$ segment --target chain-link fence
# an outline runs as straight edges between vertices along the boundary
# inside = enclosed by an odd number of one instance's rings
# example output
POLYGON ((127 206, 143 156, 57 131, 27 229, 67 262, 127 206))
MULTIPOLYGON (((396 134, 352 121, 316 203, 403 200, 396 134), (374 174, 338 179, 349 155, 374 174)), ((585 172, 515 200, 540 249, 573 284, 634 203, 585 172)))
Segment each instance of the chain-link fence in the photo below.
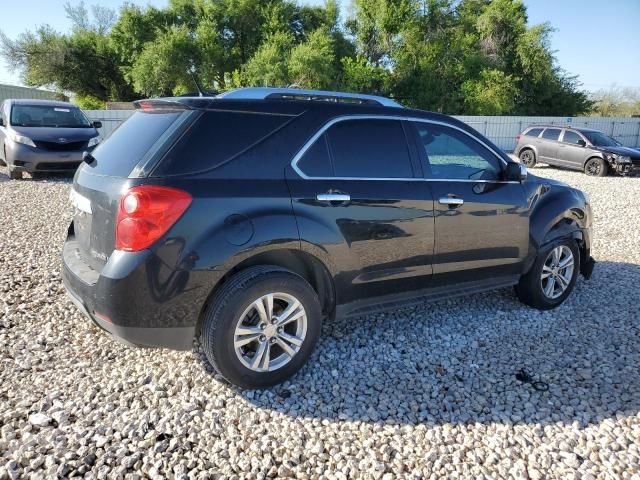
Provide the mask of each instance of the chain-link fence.
MULTIPOLYGON (((455 116, 457 118, 483 134, 505 151, 512 151, 515 146, 515 137, 530 125, 541 124, 547 124, 563 126, 584 127, 599 130, 621 142, 625 146, 640 147, 640 118, 621 117, 617 118, 601 117, 537 117, 507 116, 455 116)), ((93 121, 98 120, 104 123, 100 133, 106 137, 134 112, 130 110, 91 110, 85 112, 93 121)))

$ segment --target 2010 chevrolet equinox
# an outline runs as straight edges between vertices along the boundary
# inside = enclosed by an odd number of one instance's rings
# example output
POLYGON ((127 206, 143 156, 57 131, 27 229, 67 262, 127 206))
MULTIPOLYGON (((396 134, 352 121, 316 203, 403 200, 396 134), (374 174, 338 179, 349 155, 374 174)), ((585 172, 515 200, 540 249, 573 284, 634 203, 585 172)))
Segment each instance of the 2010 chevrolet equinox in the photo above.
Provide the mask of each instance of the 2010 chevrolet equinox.
POLYGON ((537 309, 555 308, 569 296, 580 273, 588 278, 592 271, 590 206, 583 193, 558 182, 534 177, 475 130, 448 116, 404 108, 388 98, 333 92, 254 88, 233 91, 219 96, 157 99, 137 102, 137 112, 89 155, 76 173, 70 197, 76 213, 63 249, 63 280, 73 300, 94 323, 131 344, 190 350, 194 336, 198 336, 210 362, 229 381, 248 388, 267 387, 293 375, 308 359, 318 339, 322 321, 340 316, 357 316, 383 309, 514 285, 519 299, 537 309))

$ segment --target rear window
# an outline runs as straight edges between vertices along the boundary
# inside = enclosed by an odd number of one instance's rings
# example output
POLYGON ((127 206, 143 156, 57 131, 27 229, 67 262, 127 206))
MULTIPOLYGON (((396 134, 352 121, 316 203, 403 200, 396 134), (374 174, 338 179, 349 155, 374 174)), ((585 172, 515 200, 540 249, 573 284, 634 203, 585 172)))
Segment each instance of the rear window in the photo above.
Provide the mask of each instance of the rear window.
POLYGON ((110 135, 108 139, 99 145, 92 153, 96 160, 90 164, 90 172, 102 175, 127 177, 138 163, 142 160, 149 151, 153 151, 156 143, 164 142, 164 134, 179 117, 189 115, 191 111, 179 111, 163 112, 159 111, 151 113, 136 112, 110 135))
POLYGON ((170 150, 153 172, 154 176, 187 174, 214 168, 230 160, 260 142, 290 120, 291 116, 269 114, 253 112, 221 111, 210 110, 205 112, 183 136, 179 142, 170 150))
POLYGON ((525 135, 528 136, 538 137, 539 136, 543 129, 541 128, 533 128, 526 131, 525 135))

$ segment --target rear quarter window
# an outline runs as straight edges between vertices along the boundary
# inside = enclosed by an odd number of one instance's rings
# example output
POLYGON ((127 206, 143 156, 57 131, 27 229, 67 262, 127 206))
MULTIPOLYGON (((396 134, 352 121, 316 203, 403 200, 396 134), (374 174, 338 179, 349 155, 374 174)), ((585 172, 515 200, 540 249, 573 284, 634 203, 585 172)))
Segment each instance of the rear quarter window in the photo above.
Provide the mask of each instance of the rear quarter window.
POLYGON ((113 132, 108 139, 98 146, 92 153, 96 160, 84 168, 90 173, 94 173, 109 176, 127 177, 137 165, 153 147, 156 143, 163 141, 163 135, 176 120, 182 115, 189 115, 188 111, 173 111, 171 112, 136 112, 113 132))
POLYGON ((200 118, 187 130, 180 140, 165 156, 153 172, 154 176, 189 174, 214 168, 234 158, 259 143, 289 121, 293 117, 286 115, 279 115, 251 112, 210 110, 204 112, 200 118))
POLYGON ((543 129, 541 128, 534 128, 527 130, 524 135, 528 136, 537 137, 539 136, 543 129))

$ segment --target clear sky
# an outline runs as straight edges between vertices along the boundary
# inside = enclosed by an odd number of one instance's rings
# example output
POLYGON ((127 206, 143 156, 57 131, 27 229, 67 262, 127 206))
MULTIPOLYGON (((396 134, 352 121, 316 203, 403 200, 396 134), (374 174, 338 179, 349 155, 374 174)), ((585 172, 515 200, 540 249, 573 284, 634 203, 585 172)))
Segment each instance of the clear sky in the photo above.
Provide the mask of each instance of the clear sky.
MULTIPOLYGON (((640 0, 525 0, 528 9, 530 25, 548 21, 556 30, 552 37, 552 47, 555 51, 560 66, 572 74, 577 74, 585 89, 595 90, 613 85, 640 87, 640 0)), ((61 32, 70 28, 62 7, 64 0, 0 0, 0 30, 12 38, 25 31, 47 22, 61 32)), ((0 64, 0 83, 20 84, 18 74, 8 70, 4 65, 0 64)), ((104 6, 118 8, 124 0, 103 0, 99 1, 86 0, 85 4, 99 3, 104 6)), ((158 6, 166 6, 167 0, 128 0, 142 5, 151 4, 158 6)), ((351 0, 340 0, 345 14, 351 0)), ((321 4, 324 0, 304 0, 305 3, 321 4)))

